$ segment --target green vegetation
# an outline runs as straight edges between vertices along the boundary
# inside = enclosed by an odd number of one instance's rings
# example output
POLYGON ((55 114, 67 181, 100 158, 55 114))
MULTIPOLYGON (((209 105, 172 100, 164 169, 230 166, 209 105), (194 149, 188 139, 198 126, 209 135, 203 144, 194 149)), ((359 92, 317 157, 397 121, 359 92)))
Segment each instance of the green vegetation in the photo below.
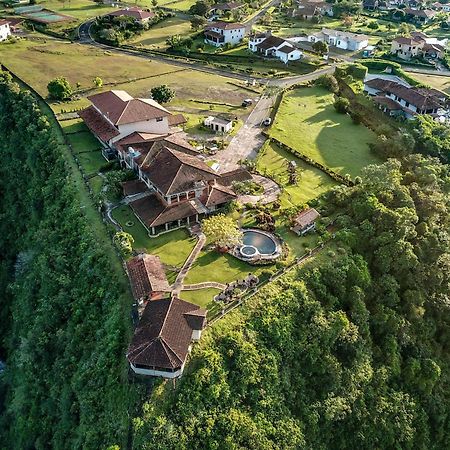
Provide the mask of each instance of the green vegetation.
POLYGON ((68 81, 65 77, 59 77, 50 81, 47 86, 48 92, 51 99, 56 100, 60 100, 62 101, 70 99, 73 93, 73 89, 68 81))
POLYGON ((449 276, 448 266, 449 246, 448 167, 413 155, 401 162, 393 160, 380 166, 371 166, 363 171, 363 182, 354 188, 338 187, 328 196, 329 212, 342 211, 334 246, 325 251, 328 258, 293 271, 265 288, 245 305, 209 330, 194 351, 189 369, 174 391, 155 391, 145 404, 140 417, 134 419, 134 449, 191 449, 201 442, 205 448, 243 448, 251 450, 314 448, 346 449, 401 448, 438 450, 449 446, 450 359, 447 342, 450 326, 447 303, 449 276))
POLYGON ((203 289, 188 291, 182 291, 180 294, 180 298, 198 305, 210 311, 214 309, 215 305, 213 301, 214 296, 215 296, 221 292, 219 289, 207 288, 208 289, 203 289))
POLYGON ((336 182, 320 170, 311 166, 300 159, 280 148, 275 143, 268 143, 259 154, 257 161, 257 168, 259 172, 272 178, 284 188, 279 199, 281 203, 282 209, 304 204, 320 195, 336 185, 336 182), (297 184, 289 184, 288 165, 289 161, 293 161, 297 164, 299 176, 297 184))
POLYGON ((348 173, 353 177, 359 175, 363 167, 380 161, 370 151, 369 146, 375 139, 375 135, 368 129, 363 126, 354 124, 349 116, 340 114, 335 111, 333 106, 334 100, 333 95, 320 87, 297 89, 285 95, 279 109, 270 133, 276 139, 296 149, 320 163, 342 174, 348 173))
POLYGON ((0 324, 0 353, 7 364, 7 371, 1 382, 0 390, 5 392, 5 404, 0 421, 1 447, 12 449, 37 448, 105 448, 113 444, 126 445, 128 426, 128 411, 135 399, 135 395, 128 385, 126 361, 123 355, 129 338, 131 299, 123 271, 106 235, 106 230, 85 194, 85 189, 67 150, 62 144, 55 123, 51 124, 29 92, 21 91, 3 72, 0 76, 0 152, 3 162, 0 168, 0 184, 3 200, 0 204, 0 252, 2 256, 0 267, 0 294, 2 301, 0 324), (18 173, 27 183, 17 183, 18 173))

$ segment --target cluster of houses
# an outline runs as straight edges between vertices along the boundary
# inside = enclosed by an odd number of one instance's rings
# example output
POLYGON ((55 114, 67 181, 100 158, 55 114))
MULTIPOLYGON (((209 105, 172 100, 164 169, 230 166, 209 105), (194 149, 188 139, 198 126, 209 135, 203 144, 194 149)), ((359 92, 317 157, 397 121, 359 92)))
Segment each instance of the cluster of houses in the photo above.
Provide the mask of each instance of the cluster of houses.
POLYGON ((358 51, 367 47, 369 43, 369 37, 362 34, 353 33, 330 29, 322 28, 322 30, 311 34, 308 37, 308 41, 312 43, 320 41, 324 42, 331 46, 336 47, 340 49, 352 51, 358 51))
POLYGON ((236 195, 232 189, 233 175, 228 173, 218 174, 201 159, 198 151, 181 137, 179 125, 186 121, 181 114, 174 115, 152 99, 134 98, 124 91, 112 90, 88 97, 92 105, 78 113, 91 131, 102 144, 104 157, 117 157, 122 166, 134 171, 138 179, 124 186, 124 193, 128 196, 136 195, 137 199, 129 203, 137 217, 151 235, 156 235, 197 222, 202 217, 214 211, 234 199, 236 195))
POLYGON ((292 16, 299 18, 303 20, 311 20, 315 17, 319 17, 324 16, 332 17, 334 15, 333 6, 332 4, 322 0, 298 0, 295 5, 292 9, 292 16))
POLYGON ((280 37, 275 36, 274 37, 270 31, 263 33, 257 33, 250 36, 248 44, 249 50, 262 56, 267 57, 274 57, 279 59, 283 62, 286 63, 300 59, 302 56, 302 52, 293 44, 287 40, 280 37))
POLYGON ((428 114, 441 121, 450 117, 450 100, 448 96, 442 92, 435 89, 422 87, 412 87, 403 80, 400 79, 396 80, 379 77, 366 80, 364 84, 364 91, 369 94, 382 111, 392 116, 401 116, 407 119, 412 119, 415 115, 428 114))
POLYGON ((441 59, 444 55, 446 46, 448 41, 447 39, 441 40, 429 37, 425 34, 421 32, 412 32, 409 37, 401 36, 394 38, 391 45, 391 53, 401 59, 405 60, 409 60, 416 57, 419 57, 435 59, 441 59))
POLYGON ((441 12, 446 13, 450 12, 450 3, 442 3, 437 1, 431 4, 423 0, 363 0, 362 5, 364 10, 373 11, 379 10, 384 11, 389 11, 403 8, 409 19, 416 20, 420 22, 426 23, 433 18, 436 14, 441 12), (424 13, 419 11, 426 11, 424 13))

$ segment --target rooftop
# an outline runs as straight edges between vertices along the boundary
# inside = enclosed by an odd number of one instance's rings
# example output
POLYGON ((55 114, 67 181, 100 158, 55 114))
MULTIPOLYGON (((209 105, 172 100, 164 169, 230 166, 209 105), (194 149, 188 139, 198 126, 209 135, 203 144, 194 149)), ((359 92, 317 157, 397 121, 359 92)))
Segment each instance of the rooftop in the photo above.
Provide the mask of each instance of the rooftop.
POLYGON ((219 22, 214 22, 208 25, 207 27, 208 29, 213 28, 215 28, 225 30, 239 29, 247 27, 244 24, 231 22, 227 22, 217 21, 219 22))
POLYGON ((108 14, 108 15, 113 16, 125 16, 132 17, 139 20, 143 20, 152 18, 156 16, 156 14, 150 11, 143 10, 137 7, 129 7, 131 8, 127 8, 115 11, 108 14))

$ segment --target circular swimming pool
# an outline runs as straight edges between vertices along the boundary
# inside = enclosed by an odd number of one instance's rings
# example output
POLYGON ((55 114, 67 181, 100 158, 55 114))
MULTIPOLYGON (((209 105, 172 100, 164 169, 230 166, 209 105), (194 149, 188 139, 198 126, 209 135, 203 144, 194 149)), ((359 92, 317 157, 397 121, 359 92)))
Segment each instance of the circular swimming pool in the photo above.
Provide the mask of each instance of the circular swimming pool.
POLYGON ((243 242, 242 246, 240 250, 243 255, 247 257, 255 256, 256 254, 265 255, 271 255, 275 253, 277 249, 277 244, 274 238, 270 237, 270 235, 256 230, 243 230, 243 242))

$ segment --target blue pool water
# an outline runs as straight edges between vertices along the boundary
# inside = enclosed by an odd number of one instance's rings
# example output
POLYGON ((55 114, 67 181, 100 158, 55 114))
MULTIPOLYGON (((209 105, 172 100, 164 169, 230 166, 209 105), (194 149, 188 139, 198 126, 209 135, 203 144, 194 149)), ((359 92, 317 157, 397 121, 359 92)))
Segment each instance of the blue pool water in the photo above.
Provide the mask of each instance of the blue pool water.
POLYGON ((247 231, 243 231, 243 246, 252 246, 256 248, 261 255, 269 255, 273 254, 276 250, 276 244, 274 240, 264 234, 254 231, 249 230, 247 231))

